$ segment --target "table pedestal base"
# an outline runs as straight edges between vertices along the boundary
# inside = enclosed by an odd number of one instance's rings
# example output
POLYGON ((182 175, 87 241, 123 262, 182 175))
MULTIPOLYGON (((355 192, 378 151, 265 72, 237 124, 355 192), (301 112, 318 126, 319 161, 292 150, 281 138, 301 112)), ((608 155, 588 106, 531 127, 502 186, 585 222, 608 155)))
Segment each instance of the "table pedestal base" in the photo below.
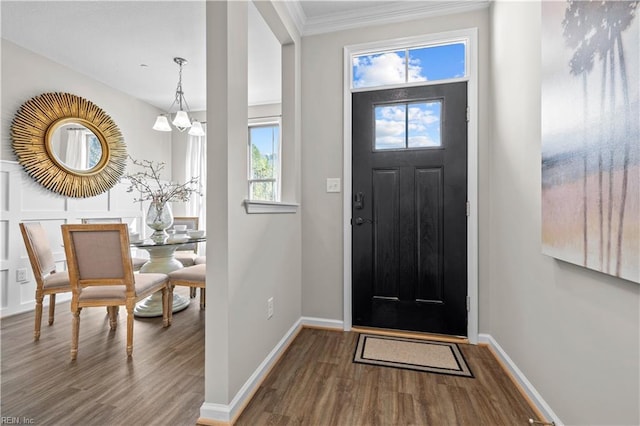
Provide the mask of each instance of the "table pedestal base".
MULTIPOLYGON (((162 292, 157 292, 139 302, 134 309, 134 315, 138 317, 162 317, 162 292)), ((174 293, 173 296, 173 301, 172 312, 175 313, 186 309, 190 303, 190 299, 174 293)))

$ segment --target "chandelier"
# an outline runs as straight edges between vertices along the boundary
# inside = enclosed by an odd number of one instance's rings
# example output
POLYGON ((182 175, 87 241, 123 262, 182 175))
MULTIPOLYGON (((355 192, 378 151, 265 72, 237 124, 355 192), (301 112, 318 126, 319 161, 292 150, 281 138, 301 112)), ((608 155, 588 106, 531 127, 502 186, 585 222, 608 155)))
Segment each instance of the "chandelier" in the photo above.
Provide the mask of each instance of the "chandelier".
POLYGON ((195 136, 204 136, 205 133, 201 123, 196 120, 191 120, 189 116, 189 107, 182 89, 182 69, 183 65, 187 64, 187 60, 176 56, 173 60, 179 65, 179 78, 175 94, 175 98, 169 109, 167 114, 160 114, 156 119, 153 129, 160 131, 172 131, 169 121, 170 111, 177 104, 179 109, 176 113, 174 118, 171 123, 181 132, 190 129, 188 134, 195 136))

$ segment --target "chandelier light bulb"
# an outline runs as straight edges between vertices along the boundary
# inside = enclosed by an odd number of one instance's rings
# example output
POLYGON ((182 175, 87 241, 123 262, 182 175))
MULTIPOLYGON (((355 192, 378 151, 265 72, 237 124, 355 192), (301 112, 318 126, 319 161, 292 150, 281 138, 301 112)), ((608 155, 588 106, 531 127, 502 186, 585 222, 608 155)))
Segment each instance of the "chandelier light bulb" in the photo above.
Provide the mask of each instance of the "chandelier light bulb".
POLYGON ((174 119, 173 119, 172 123, 178 130, 183 131, 188 128, 192 125, 190 120, 186 112, 181 110, 176 113, 176 115, 174 119))
POLYGON ((204 130, 201 123, 199 121, 195 120, 194 120, 190 129, 188 133, 189 135, 196 136, 204 136, 205 134, 204 130))
POLYGON ((155 124, 151 127, 155 130, 159 131, 163 131, 167 132, 172 130, 170 126, 166 115, 162 114, 156 118, 155 124))

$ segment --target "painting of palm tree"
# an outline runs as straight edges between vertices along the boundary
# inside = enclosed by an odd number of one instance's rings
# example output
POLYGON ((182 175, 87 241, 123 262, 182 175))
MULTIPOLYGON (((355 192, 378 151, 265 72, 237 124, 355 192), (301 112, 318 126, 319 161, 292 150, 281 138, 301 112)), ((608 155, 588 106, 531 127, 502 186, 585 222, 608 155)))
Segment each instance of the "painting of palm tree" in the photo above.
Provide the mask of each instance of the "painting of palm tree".
POLYGON ((638 16, 639 1, 595 1, 571 0, 566 2, 542 2, 542 99, 542 241, 543 253, 565 261, 640 283, 640 25, 638 16))

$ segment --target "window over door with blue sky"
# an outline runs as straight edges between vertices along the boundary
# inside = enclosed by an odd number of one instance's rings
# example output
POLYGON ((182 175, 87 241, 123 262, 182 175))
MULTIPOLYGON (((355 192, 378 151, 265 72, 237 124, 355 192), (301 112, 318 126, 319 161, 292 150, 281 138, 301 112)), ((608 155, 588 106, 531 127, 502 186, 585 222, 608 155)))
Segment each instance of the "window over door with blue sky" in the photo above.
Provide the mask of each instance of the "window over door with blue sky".
POLYGON ((357 89, 421 82, 445 80, 463 78, 467 76, 466 57, 466 43, 462 41, 426 46, 419 46, 393 50, 356 55, 352 56, 352 88, 357 89))

